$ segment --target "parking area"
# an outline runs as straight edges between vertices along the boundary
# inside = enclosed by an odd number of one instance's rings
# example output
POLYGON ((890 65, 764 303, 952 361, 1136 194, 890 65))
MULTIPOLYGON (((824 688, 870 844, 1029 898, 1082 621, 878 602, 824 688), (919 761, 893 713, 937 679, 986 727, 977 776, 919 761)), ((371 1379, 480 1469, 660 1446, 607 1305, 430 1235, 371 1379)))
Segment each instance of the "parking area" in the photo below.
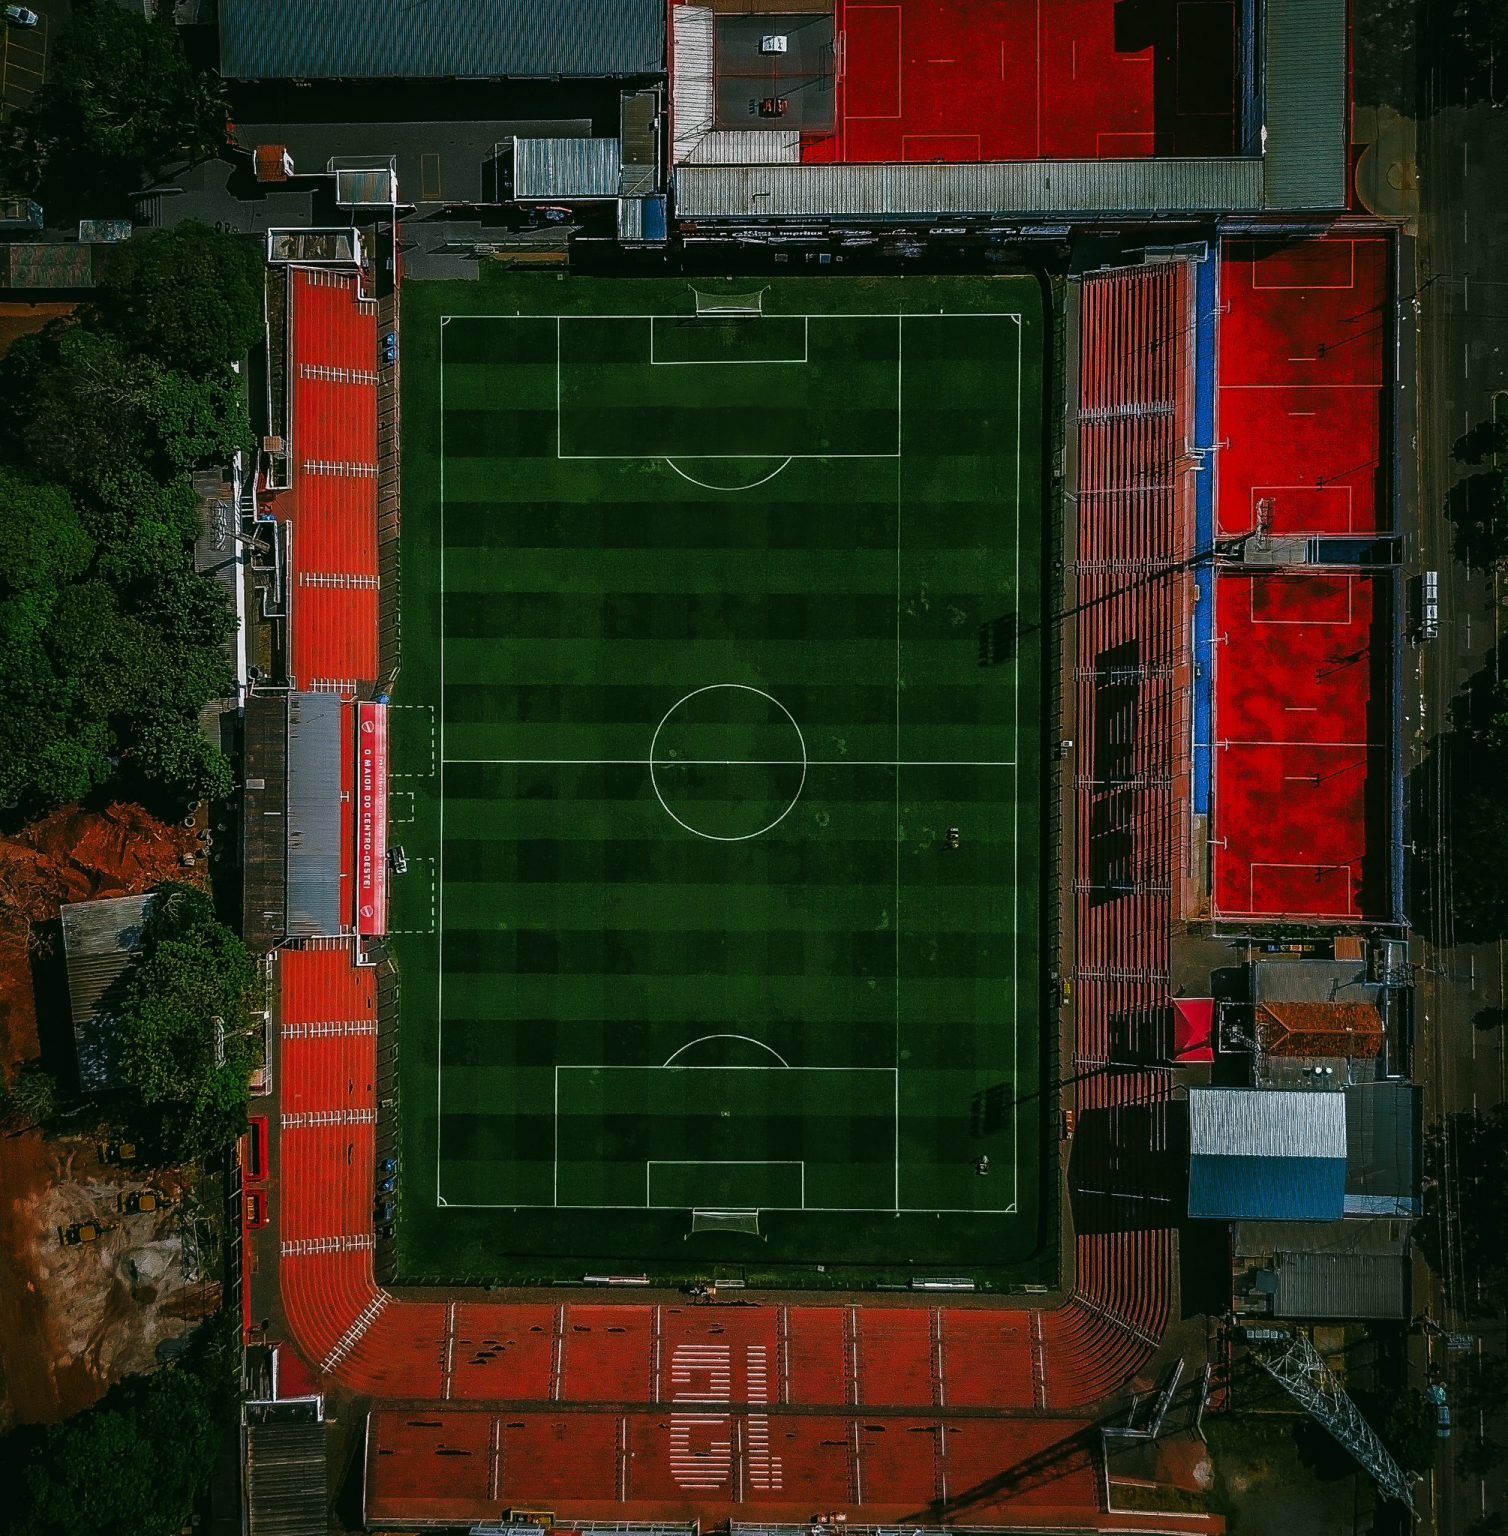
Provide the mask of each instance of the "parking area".
POLYGON ((51 31, 54 20, 36 4, 28 7, 39 15, 36 27, 22 27, 7 23, 0 29, 0 116, 25 107, 45 80, 51 31))

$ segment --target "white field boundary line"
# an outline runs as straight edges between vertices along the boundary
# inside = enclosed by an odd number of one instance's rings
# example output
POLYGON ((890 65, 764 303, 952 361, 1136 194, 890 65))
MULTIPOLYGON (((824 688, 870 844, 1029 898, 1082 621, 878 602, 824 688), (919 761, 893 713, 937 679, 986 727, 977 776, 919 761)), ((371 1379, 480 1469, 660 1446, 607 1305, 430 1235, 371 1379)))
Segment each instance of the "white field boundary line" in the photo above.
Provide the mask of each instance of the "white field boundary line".
POLYGON ((810 315, 793 316, 703 315, 674 317, 673 323, 680 325, 688 321, 703 324, 715 324, 721 319, 736 318, 744 322, 766 319, 800 319, 803 323, 803 351, 800 357, 726 358, 693 359, 659 358, 656 354, 655 341, 656 329, 660 322, 672 317, 646 316, 650 326, 650 350, 649 363, 651 367, 678 367, 763 366, 804 365, 810 362, 810 315))
MULTIPOLYGON (((438 757, 440 805, 440 849, 436 877, 438 887, 437 938, 437 1056, 436 1061, 437 1095, 436 1206, 463 1209, 498 1209, 521 1208, 517 1202, 448 1202, 440 1193, 441 1173, 438 1140, 443 1111, 443 979, 444 829, 444 767, 449 763, 549 766, 653 766, 649 759, 448 759, 444 752, 444 612, 445 607, 444 430, 444 328, 454 320, 513 321, 555 319, 556 326, 557 459, 588 458, 611 459, 634 458, 663 458, 664 454, 581 456, 560 454, 561 358, 561 321, 570 318, 638 321, 664 319, 685 319, 685 315, 616 314, 581 316, 513 314, 447 314, 440 317, 440 486, 440 695, 438 737, 438 757)), ((895 314, 898 335, 896 369, 897 448, 893 455, 868 454, 854 455, 792 455, 787 458, 837 459, 894 457, 898 462, 902 457, 903 411, 902 335, 905 321, 929 319, 1008 319, 1015 322, 1018 346, 1016 389, 1015 472, 1015 592, 1020 594, 1021 546, 1021 524, 1022 388, 1024 369, 1024 342, 1022 312, 1018 311, 908 311, 895 314)), ((1019 973, 1019 872, 1020 850, 1019 825, 1019 793, 1020 765, 1018 760, 924 760, 896 761, 837 759, 812 761, 808 766, 944 767, 1009 767, 1014 773, 1012 860, 1012 1002, 1011 1017, 1012 1079, 1014 1083, 1019 1065, 1019 1026, 1020 1022, 1019 973)), ((781 1068, 752 1067, 748 1068, 722 1068, 717 1070, 811 1070, 854 1071, 891 1070, 896 1078, 895 1106, 896 1124, 896 1213, 983 1215, 1014 1215, 1019 1207, 1019 1116, 1013 1116, 1013 1195, 1010 1205, 1002 1207, 939 1207, 935 1206, 903 1207, 899 1202, 899 1069, 845 1068, 781 1068)), ((781 318, 804 318, 809 323, 811 318, 883 320, 891 317, 870 311, 829 311, 781 318)), ((562 1068, 558 1063, 555 1070, 555 1154, 554 1205, 559 1206, 559 1158, 558 1154, 559 1100, 559 1075, 562 1068)), ((1013 662, 1013 716, 1015 733, 1019 738, 1020 696, 1020 651, 1013 662)), ((814 1211, 847 1212, 870 1207, 839 1206, 835 1207, 804 1207, 814 1211)), ((746 459, 751 455, 711 455, 697 454, 697 458, 746 459)), ((569 1207, 573 1209, 640 1209, 635 1206, 599 1206, 595 1207, 569 1207)), ((900 539, 899 518, 899 461, 897 473, 898 560, 900 539)), ((897 971, 897 1014, 899 1010, 899 975, 897 971)), ((626 1064, 616 1064, 623 1068, 643 1070, 626 1064)), ((898 626, 899 631, 899 592, 897 588, 898 626)), ((770 765, 787 765, 782 761, 770 765)), ((741 766, 745 760, 734 760, 741 766)))
POLYGON ((734 1167, 797 1168, 799 1172, 799 1206, 756 1204, 753 1208, 760 1211, 769 1210, 806 1209, 805 1178, 806 1160, 786 1159, 645 1159, 645 1209, 710 1209, 710 1206, 687 1207, 678 1203, 655 1204, 652 1199, 652 1177, 654 1168, 675 1167, 734 1167))
MULTIPOLYGON (((660 769, 682 767, 726 767, 803 766, 803 759, 653 759, 642 757, 620 758, 476 758, 447 758, 448 765, 495 766, 579 766, 585 767, 624 766, 660 769)), ((905 768, 1016 768, 1017 760, 956 760, 866 759, 804 759, 807 767, 905 768)))

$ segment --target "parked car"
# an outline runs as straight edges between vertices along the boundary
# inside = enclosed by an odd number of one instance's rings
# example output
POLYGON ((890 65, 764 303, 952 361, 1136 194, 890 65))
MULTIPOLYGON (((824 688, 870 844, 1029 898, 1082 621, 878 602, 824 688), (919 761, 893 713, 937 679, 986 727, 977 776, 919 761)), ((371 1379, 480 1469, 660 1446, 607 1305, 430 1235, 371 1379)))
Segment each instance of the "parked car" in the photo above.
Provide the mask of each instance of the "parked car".
POLYGON ((36 12, 24 6, 16 4, 7 4, 4 8, 5 19, 8 25, 21 28, 34 28, 38 26, 40 18, 36 12))

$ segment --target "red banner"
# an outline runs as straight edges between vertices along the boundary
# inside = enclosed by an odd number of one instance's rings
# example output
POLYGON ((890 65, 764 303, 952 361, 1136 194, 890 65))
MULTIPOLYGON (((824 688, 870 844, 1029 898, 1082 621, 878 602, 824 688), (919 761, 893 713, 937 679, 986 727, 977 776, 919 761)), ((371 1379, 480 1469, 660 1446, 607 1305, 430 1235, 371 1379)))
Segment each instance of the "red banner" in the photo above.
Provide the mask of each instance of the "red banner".
POLYGON ((388 915, 387 886, 387 792, 388 762, 387 705, 363 701, 357 705, 357 796, 356 823, 357 929, 362 936, 381 936, 387 932, 388 915))

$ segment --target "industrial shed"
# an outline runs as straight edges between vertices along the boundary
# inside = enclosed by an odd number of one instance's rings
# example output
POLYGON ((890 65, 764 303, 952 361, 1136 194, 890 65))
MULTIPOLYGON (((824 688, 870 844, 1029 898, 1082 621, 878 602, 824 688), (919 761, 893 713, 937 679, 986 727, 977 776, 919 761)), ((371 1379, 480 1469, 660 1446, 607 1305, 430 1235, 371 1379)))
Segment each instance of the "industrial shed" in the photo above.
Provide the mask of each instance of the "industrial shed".
POLYGON ((1301 1090, 1221 1088, 1194 1088, 1189 1095, 1190 1165, 1189 1216, 1224 1221, 1249 1220, 1334 1221, 1344 1214, 1347 1167, 1346 1099, 1343 1093, 1315 1089, 1301 1090))

